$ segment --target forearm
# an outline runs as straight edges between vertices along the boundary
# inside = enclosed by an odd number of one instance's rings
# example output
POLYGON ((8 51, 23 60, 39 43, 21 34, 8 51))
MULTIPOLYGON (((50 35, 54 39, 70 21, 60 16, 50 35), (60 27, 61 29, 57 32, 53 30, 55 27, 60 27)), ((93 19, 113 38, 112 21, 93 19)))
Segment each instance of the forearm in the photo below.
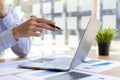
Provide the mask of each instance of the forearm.
POLYGON ((7 10, 10 12, 3 18, 0 18, 0 26, 4 31, 0 33, 0 52, 3 51, 8 48, 12 47, 13 52, 17 55, 21 57, 21 56, 25 56, 29 53, 31 45, 30 39, 28 38, 22 38, 18 40, 16 40, 14 34, 13 36, 13 32, 12 29, 22 23, 21 22, 21 21, 17 16, 12 9, 8 8, 7 10))
POLYGON ((12 32, 12 29, 9 29, 1 33, 0 34, 0 52, 4 51, 6 49, 11 47, 11 48, 15 54, 19 56, 19 57, 23 57, 28 56, 26 55, 30 52, 31 44, 30 38, 22 38, 17 41, 15 39, 12 32))
POLYGON ((12 31, 13 30, 9 29, 5 31, 4 30, 1 34, 0 32, 0 52, 1 52, 10 47, 14 46, 17 42, 14 37, 12 33, 12 31))
POLYGON ((27 54, 30 52, 31 46, 31 42, 30 38, 23 38, 19 39, 19 40, 16 45, 13 46, 12 49, 14 53, 20 57, 24 57, 28 55, 27 54))

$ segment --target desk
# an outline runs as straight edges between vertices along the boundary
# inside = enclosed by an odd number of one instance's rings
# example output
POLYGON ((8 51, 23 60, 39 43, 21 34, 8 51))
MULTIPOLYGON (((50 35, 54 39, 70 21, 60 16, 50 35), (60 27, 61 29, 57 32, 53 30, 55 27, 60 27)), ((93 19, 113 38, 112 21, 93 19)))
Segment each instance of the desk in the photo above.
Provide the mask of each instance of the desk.
MULTIPOLYGON (((88 57, 100 59, 107 60, 116 61, 120 61, 120 55, 118 54, 119 55, 113 54, 108 55, 110 56, 98 56, 98 55, 94 53, 90 53, 88 56, 88 57)), ((111 70, 100 73, 102 74, 109 75, 113 76, 120 77, 120 67, 116 67, 118 68, 115 68, 111 70)))
MULTIPOLYGON (((108 56, 98 56, 97 54, 90 52, 88 56, 88 57, 92 58, 101 59, 115 61, 120 61, 120 56, 115 54, 111 54, 108 56)), ((113 76, 120 77, 120 67, 119 67, 112 69, 101 73, 99 74, 103 74, 113 76)), ((0 59, 0 62, 7 62, 20 60, 31 59, 29 58, 15 58, 13 59, 0 59)))

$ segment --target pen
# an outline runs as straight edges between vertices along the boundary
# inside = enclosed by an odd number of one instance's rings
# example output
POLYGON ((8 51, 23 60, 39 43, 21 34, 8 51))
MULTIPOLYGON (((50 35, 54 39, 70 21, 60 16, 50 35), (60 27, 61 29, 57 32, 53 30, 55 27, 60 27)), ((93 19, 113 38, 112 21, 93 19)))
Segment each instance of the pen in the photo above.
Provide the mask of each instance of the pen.
MULTIPOLYGON (((59 30, 63 31, 63 29, 61 29, 61 28, 57 26, 52 24, 47 24, 50 26, 59 30)), ((37 17, 33 15, 29 17, 32 17, 30 18, 37 17)))
POLYGON ((47 24, 50 25, 52 27, 62 31, 64 30, 62 29, 61 28, 57 26, 52 24, 47 24))

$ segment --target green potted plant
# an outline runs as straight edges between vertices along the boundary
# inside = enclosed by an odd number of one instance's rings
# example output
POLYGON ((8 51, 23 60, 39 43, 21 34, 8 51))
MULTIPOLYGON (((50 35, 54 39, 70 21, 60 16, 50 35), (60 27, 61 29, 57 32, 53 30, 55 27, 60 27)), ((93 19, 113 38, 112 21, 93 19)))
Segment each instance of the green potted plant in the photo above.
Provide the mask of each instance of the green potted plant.
POLYGON ((96 34, 96 39, 98 46, 98 51, 99 55, 101 55, 108 56, 109 54, 110 45, 113 38, 116 37, 116 33, 119 32, 115 29, 113 29, 109 27, 104 29, 99 30, 97 36, 96 34))

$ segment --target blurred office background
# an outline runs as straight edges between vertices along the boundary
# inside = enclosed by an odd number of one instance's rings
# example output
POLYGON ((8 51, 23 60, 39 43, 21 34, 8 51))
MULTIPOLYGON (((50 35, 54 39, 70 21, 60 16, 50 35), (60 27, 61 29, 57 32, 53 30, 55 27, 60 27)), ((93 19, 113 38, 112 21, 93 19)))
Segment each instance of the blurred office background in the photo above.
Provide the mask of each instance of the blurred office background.
MULTIPOLYGON (((29 56, 43 55, 66 54, 70 54, 70 55, 74 52, 77 45, 81 39, 82 35, 83 34, 91 15, 95 13, 98 19, 102 21, 102 25, 101 28, 104 28, 110 25, 112 28, 116 29, 120 29, 120 0, 6 0, 6 5, 12 7, 22 20, 24 21, 30 17, 32 15, 34 15, 41 18, 46 18, 51 19, 55 21, 57 26, 60 26, 65 31, 59 31, 53 32, 46 30, 45 29, 41 36, 42 37, 31 37, 32 43, 32 47, 29 56), (96 9, 98 10, 93 10, 96 9), (95 11, 97 12, 92 12, 95 11)), ((110 52, 111 54, 115 54, 118 55, 120 51, 120 42, 119 38, 112 40, 112 42, 110 52)), ((6 52, 5 57, 8 58, 15 56, 9 48, 6 52)), ((95 40, 92 47, 91 46, 91 51, 96 53, 97 51, 97 45, 95 40)))

